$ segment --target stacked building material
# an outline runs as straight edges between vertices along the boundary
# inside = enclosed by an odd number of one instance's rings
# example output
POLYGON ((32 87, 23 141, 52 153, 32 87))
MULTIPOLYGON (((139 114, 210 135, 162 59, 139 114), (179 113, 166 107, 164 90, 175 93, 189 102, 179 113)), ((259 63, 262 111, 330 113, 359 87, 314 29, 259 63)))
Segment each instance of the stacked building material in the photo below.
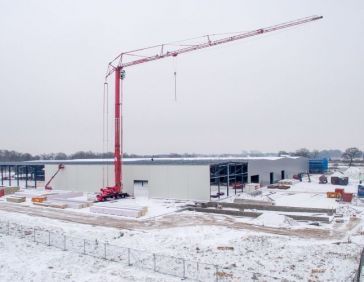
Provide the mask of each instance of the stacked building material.
POLYGON ((0 189, 4 189, 5 195, 10 195, 16 193, 18 191, 19 191, 20 188, 18 187, 3 187, 0 189))
POLYGON ((0 189, 0 197, 7 195, 9 195, 13 194, 18 191, 19 191, 19 187, 5 187, 1 186, 0 189))
POLYGON ((69 208, 79 209, 89 207, 93 204, 93 201, 82 200, 80 199, 67 198, 57 197, 56 196, 50 198, 51 201, 55 201, 59 203, 63 203, 67 205, 68 209, 69 208))
POLYGON ((252 192, 259 189, 260 188, 260 184, 258 183, 249 183, 245 184, 245 186, 243 190, 245 192, 252 192))
POLYGON ((118 207, 114 206, 90 206, 90 211, 94 213, 105 214, 121 216, 129 217, 138 218, 145 215, 147 212, 147 207, 137 206, 118 207))
POLYGON ((48 198, 44 196, 40 196, 38 197, 33 197, 32 200, 33 203, 42 203, 46 201, 47 199, 48 198))
POLYGON ((274 205, 274 202, 270 201, 259 200, 249 199, 242 199, 236 198, 235 200, 234 198, 234 203, 241 204, 247 204, 264 205, 274 205))
POLYGON ((279 180, 278 183, 279 185, 290 186, 294 185, 295 184, 299 183, 299 181, 295 179, 281 179, 283 180, 279 180))
POLYGON ((331 179, 331 184, 336 185, 348 185, 349 179, 348 177, 344 177, 332 176, 331 179))
POLYGON ((27 198, 39 197, 46 196, 47 198, 51 196, 51 195, 58 194, 54 192, 46 192, 43 190, 36 190, 30 189, 28 190, 20 190, 19 192, 15 192, 15 195, 19 196, 23 196, 27 198))
POLYGON ((268 185, 267 188, 272 189, 281 189, 285 190, 290 188, 291 187, 286 185, 280 184, 271 184, 273 185, 268 185))
POLYGON ((9 202, 16 203, 21 203, 26 201, 26 197, 22 196, 10 196, 5 199, 9 202))
POLYGON ((58 208, 63 209, 67 207, 67 204, 57 202, 53 202, 47 201, 45 202, 34 202, 34 205, 37 205, 47 207, 58 208))
POLYGON ((83 196, 83 192, 66 191, 54 190, 52 194, 47 197, 50 199, 67 199, 76 197, 80 197, 83 196))
POLYGON ((327 198, 341 198, 341 194, 337 192, 327 192, 326 195, 327 193, 327 198))

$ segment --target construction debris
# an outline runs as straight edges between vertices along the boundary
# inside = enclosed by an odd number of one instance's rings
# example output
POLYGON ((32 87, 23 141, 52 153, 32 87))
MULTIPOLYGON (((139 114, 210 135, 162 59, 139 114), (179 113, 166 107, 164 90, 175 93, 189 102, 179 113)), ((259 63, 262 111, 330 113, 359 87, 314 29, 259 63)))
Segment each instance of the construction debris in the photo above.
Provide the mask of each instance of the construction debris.
POLYGON ((220 250, 234 250, 234 247, 228 246, 218 246, 217 249, 220 250))

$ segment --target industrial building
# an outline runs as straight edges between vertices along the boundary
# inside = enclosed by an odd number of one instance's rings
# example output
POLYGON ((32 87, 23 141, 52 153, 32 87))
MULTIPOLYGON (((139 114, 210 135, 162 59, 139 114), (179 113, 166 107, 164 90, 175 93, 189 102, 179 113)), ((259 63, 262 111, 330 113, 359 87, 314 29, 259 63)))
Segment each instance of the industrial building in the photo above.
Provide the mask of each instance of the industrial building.
MULTIPOLYGON (((153 198, 164 198, 194 200, 209 200, 214 191, 213 186, 224 187, 231 186, 237 183, 259 183, 264 186, 285 178, 290 178, 295 174, 308 171, 309 167, 308 159, 300 157, 263 157, 259 158, 169 158, 147 159, 123 159, 123 188, 125 192, 136 196, 141 195, 153 198)), ((45 180, 49 179, 57 172, 59 164, 64 164, 64 169, 52 180, 52 188, 57 189, 88 192, 97 192, 101 188, 112 184, 114 180, 114 173, 113 160, 77 160, 55 161, 43 161, 45 173, 45 180)), ((225 196, 229 196, 229 189, 225 189, 225 196)))
MULTIPOLYGON (((217 191, 224 190, 224 196, 229 196, 231 190, 226 188, 242 183, 258 183, 265 185, 274 183, 282 179, 289 178, 296 174, 309 171, 309 162, 308 158, 284 156, 286 157, 221 158, 179 158, 123 159, 123 190, 133 196, 144 196, 152 198, 163 198, 193 200, 209 200, 217 191)), ((97 159, 86 159, 84 160, 66 160, 62 161, 50 160, 13 163, 0 163, 1 173, 1 185, 19 185, 19 179, 29 187, 39 186, 51 179, 57 171, 61 163, 65 166, 52 181, 51 185, 53 189, 88 192, 97 192, 103 187, 114 184, 114 164, 112 159, 101 160, 97 159), (22 175, 22 178, 18 177, 12 179, 11 174, 22 175), (24 172, 30 172, 29 180, 24 172)))

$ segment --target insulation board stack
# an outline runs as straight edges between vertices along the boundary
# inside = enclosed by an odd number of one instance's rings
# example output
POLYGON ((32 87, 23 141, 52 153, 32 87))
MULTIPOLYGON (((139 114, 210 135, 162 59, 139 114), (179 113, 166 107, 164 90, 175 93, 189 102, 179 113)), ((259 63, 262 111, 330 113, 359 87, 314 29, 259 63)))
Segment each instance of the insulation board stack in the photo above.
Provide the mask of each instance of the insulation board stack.
POLYGON ((67 207, 72 208, 79 209, 89 207, 94 203, 90 201, 85 201, 76 199, 68 198, 70 199, 56 198, 52 198, 52 201, 58 201, 56 202, 67 204, 67 207))
POLYGON ((26 201, 26 197, 22 196, 10 196, 5 199, 9 202, 16 203, 21 203, 26 201))
POLYGON ((61 199, 66 199, 75 197, 79 197, 83 196, 83 192, 79 192, 69 191, 65 192, 63 191, 59 191, 55 190, 54 193, 55 191, 54 195, 53 193, 49 196, 47 197, 50 199, 56 199, 54 198, 61 199))
POLYGON ((278 183, 279 185, 290 186, 294 185, 298 183, 299 183, 299 181, 294 179, 282 179, 284 180, 279 180, 278 183))
POLYGON ((43 196, 38 196, 40 197, 33 197, 32 200, 33 203, 41 203, 47 200, 47 197, 43 196))
POLYGON ((57 194, 57 193, 50 192, 46 192, 41 190, 32 190, 28 189, 30 190, 22 190, 18 192, 15 192, 15 195, 18 196, 23 196, 27 198, 31 198, 36 197, 46 196, 47 198, 52 195, 57 194))
POLYGON ((18 187, 4 187, 0 189, 4 189, 4 194, 7 195, 14 194, 14 193, 19 191, 20 188, 18 187))
POLYGON ((112 206, 114 207, 108 206, 92 206, 91 208, 90 206, 90 211, 94 213, 105 214, 121 216, 129 217, 138 218, 145 215, 147 211, 147 207, 136 206, 120 207, 112 206))
POLYGON ((246 193, 252 192, 259 189, 260 188, 260 184, 254 183, 247 183, 243 189, 244 192, 248 192, 246 193))
POLYGON ((270 201, 259 200, 249 199, 242 199, 236 198, 235 200, 234 198, 234 203, 240 204, 244 204, 259 205, 265 205, 270 206, 274 205, 274 203, 270 201))
POLYGON ((48 207, 64 209, 67 207, 67 204, 55 202, 45 201, 47 202, 34 202, 34 205, 40 205, 38 206, 48 207))

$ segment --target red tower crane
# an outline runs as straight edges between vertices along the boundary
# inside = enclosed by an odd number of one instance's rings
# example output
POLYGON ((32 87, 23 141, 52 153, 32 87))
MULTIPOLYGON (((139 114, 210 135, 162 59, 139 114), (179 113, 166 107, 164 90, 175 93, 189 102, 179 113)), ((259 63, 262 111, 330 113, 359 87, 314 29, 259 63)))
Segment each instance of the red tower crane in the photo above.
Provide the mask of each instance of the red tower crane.
POLYGON ((312 16, 276 25, 247 32, 243 32, 216 40, 212 40, 217 34, 208 35, 192 39, 201 41, 193 44, 181 44, 182 41, 163 44, 153 46, 120 53, 116 58, 109 63, 105 79, 114 73, 115 77, 115 123, 114 171, 115 181, 114 186, 102 188, 97 196, 97 201, 104 201, 110 198, 126 197, 128 193, 123 193, 122 172, 122 121, 121 108, 122 102, 120 97, 121 83, 125 76, 125 68, 169 57, 175 57, 181 54, 238 40, 296 26, 322 19, 322 16, 312 16), (155 52, 149 56, 143 52, 155 52))

